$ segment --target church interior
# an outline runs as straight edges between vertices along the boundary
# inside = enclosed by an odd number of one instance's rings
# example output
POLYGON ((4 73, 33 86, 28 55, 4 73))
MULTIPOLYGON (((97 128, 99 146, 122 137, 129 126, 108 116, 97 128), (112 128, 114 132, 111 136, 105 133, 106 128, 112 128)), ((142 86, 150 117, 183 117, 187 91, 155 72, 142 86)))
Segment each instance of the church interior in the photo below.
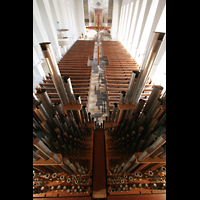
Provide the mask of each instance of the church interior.
POLYGON ((40 200, 48 199, 69 200, 74 199, 81 200, 128 200, 132 199, 141 200, 166 200, 166 194, 166 0, 33 0, 33 200, 40 200))

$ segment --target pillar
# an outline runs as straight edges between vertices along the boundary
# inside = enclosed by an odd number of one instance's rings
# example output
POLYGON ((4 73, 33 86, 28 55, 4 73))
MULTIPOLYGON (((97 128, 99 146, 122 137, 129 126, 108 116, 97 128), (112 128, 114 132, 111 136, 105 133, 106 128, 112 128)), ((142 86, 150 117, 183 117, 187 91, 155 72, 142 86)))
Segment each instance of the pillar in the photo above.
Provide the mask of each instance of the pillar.
MULTIPOLYGON (((142 59, 143 61, 143 57, 145 54, 145 52, 148 47, 148 45, 152 36, 152 35, 156 28, 161 16, 163 10, 166 3, 166 1, 164 0, 153 0, 148 14, 147 21, 146 21, 142 36, 140 42, 138 50, 136 56, 136 62, 137 60, 138 64, 142 64, 141 61, 142 59), (137 55, 142 55, 138 61, 137 59, 137 55)), ((162 20, 162 24, 163 23, 167 20, 162 20)))
POLYGON ((36 52, 34 45, 33 47, 33 85, 34 87, 38 86, 39 83, 42 82, 43 77, 44 79, 45 73, 41 65, 42 60, 39 60, 39 59, 36 52))
POLYGON ((33 29, 35 33, 36 38, 37 38, 39 43, 42 42, 48 42, 50 41, 46 32, 45 28, 43 24, 41 15, 39 9, 38 5, 36 0, 33 0, 33 29))
POLYGON ((122 35, 121 42, 124 47, 125 34, 127 30, 126 31, 127 25, 127 19, 130 8, 130 4, 126 4, 125 7, 124 21, 122 29, 122 35))
POLYGON ((83 1, 81 0, 74 0, 76 12, 74 13, 76 13, 78 28, 78 33, 80 37, 83 32, 84 37, 86 32, 86 31, 84 19, 84 14, 83 1))
POLYGON ((124 12, 125 8, 125 6, 124 4, 121 8, 120 19, 120 23, 119 32, 118 30, 119 38, 118 36, 119 41, 121 41, 123 29, 124 17, 125 10, 124 12))
MULTIPOLYGON (((138 54, 145 54, 146 46, 147 46, 147 42, 149 38, 151 29, 154 19, 155 13, 156 15, 156 11, 158 4, 159 0, 153 0, 151 5, 150 8, 147 18, 142 34, 138 49, 136 56, 137 59, 137 57, 138 54)), ((136 62, 140 65, 140 64, 136 59, 136 62)), ((139 57, 142 59, 141 57, 143 56, 139 57)))
POLYGON ((61 55, 60 48, 58 43, 56 27, 54 25, 51 11, 50 7, 49 2, 48 0, 37 0, 37 1, 42 18, 50 41, 52 45, 55 55, 57 61, 59 61, 61 57, 61 55))
POLYGON ((142 1, 138 0, 136 0, 135 5, 133 9, 133 14, 131 22, 131 26, 130 28, 128 40, 127 50, 130 54, 131 50, 132 44, 135 32, 136 32, 136 26, 139 15, 140 9, 141 9, 142 1))
POLYGON ((143 0, 142 2, 141 9, 139 15, 139 17, 137 23, 136 29, 135 29, 136 31, 133 39, 131 51, 130 53, 133 58, 135 58, 135 53, 138 47, 139 38, 141 33, 142 24, 145 12, 145 9, 147 4, 147 0, 143 0))
POLYGON ((135 2, 131 2, 130 6, 129 7, 129 11, 127 19, 127 23, 125 32, 124 43, 124 47, 127 48, 128 39, 130 32, 129 34, 131 20, 132 18, 133 8, 135 4, 135 2))
POLYGON ((111 35, 113 39, 117 39, 118 32, 119 28, 118 30, 119 25, 120 13, 121 4, 121 0, 113 0, 113 5, 112 22, 111 35))

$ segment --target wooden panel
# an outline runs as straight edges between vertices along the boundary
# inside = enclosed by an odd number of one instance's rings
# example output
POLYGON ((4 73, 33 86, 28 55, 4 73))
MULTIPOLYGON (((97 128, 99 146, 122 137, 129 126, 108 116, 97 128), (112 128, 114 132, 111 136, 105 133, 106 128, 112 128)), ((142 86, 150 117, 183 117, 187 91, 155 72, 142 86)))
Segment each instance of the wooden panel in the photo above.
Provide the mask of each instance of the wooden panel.
POLYGON ((108 199, 109 200, 132 200, 136 199, 134 200, 166 200, 166 194, 144 194, 142 195, 124 195, 123 197, 121 196, 110 196, 109 194, 108 199))
POLYGON ((47 197, 43 197, 46 195, 34 195, 33 200, 47 200, 45 199, 54 200, 76 200, 74 199, 79 200, 91 200, 91 196, 90 198, 89 193, 87 195, 83 193, 82 195, 81 193, 82 196, 79 195, 81 194, 73 194, 73 196, 69 196, 71 195, 65 191, 64 191, 59 193, 59 197, 57 197, 58 193, 57 195, 58 192, 47 192, 50 193, 45 196, 47 197), (63 197, 60 197, 61 196, 63 197))
POLYGON ((35 161, 33 158, 33 166, 38 166, 36 165, 41 166, 45 165, 43 166, 48 165, 62 165, 63 163, 61 154, 56 154, 61 160, 61 162, 57 164, 57 163, 50 159, 46 160, 46 161, 40 158, 38 161, 35 161))
POLYGON ((102 129, 96 129, 94 132, 94 156, 93 175, 93 189, 92 198, 105 198, 107 197, 106 186, 106 175, 105 156, 104 141, 105 143, 104 136, 104 130, 102 129))

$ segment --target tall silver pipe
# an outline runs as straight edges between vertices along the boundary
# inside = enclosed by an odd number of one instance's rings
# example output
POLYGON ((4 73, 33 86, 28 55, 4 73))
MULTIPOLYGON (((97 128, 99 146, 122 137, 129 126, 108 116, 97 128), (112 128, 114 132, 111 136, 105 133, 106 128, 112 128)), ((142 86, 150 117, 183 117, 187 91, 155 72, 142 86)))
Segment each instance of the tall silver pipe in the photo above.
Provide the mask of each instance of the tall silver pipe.
POLYGON ((64 169, 67 173, 72 174, 73 172, 68 166, 63 163, 63 164, 59 166, 64 169))
POLYGON ((120 111, 118 107, 117 106, 116 113, 115 117, 114 122, 117 123, 120 111))
POLYGON ((45 42, 47 43, 40 43, 40 46, 47 64, 47 65, 49 68, 51 75, 52 78, 57 91, 60 98, 62 104, 64 105, 69 103, 69 100, 65 90, 64 84, 62 80, 60 72, 56 61, 55 56, 54 56, 52 47, 50 42, 45 42))
POLYGON ((49 123, 52 128, 54 128, 56 125, 53 120, 52 115, 50 116, 45 109, 42 103, 41 102, 38 106, 38 107, 43 115, 46 119, 44 120, 47 120, 48 124, 49 123))
POLYGON ((91 114, 92 113, 88 112, 88 116, 89 122, 92 122, 91 118, 91 114))
POLYGON ((112 111, 109 111, 108 118, 108 120, 106 121, 111 122, 112 111))
POLYGON ((36 150, 37 155, 41 158, 46 161, 47 160, 50 158, 48 157, 39 150, 36 150))
POLYGON ((130 167, 133 161, 137 160, 135 159, 139 157, 138 153, 134 153, 132 156, 125 165, 121 172, 122 173, 130 167))
POLYGON ((134 112, 135 116, 135 119, 137 119, 145 103, 145 100, 140 99, 134 112))
POLYGON ((153 152, 155 151, 166 142, 166 134, 162 134, 161 136, 157 138, 157 140, 148 148, 154 151, 153 152))
POLYGON ((163 89, 163 87, 159 85, 155 85, 153 88, 153 89, 150 96, 149 97, 147 102, 144 108, 143 112, 146 114, 153 108, 159 97, 163 89))
POLYGON ((138 159, 139 162, 143 161, 144 159, 150 156, 153 152, 153 150, 148 148, 140 155, 140 157, 138 159))
POLYGON ((88 121, 88 114, 86 106, 82 106, 82 110, 85 121, 86 124, 88 121))
POLYGON ((75 102, 76 103, 75 97, 73 91, 70 77, 68 76, 64 76, 63 81, 64 79, 64 84, 69 100, 71 105, 72 103, 72 106, 75 102))
POLYGON ((33 102, 36 107, 39 106, 37 105, 41 103, 40 102, 34 92, 33 93, 33 102))
POLYGON ((78 172, 77 172, 75 167, 69 160, 68 158, 67 160, 66 156, 64 159, 63 157, 63 161, 67 166, 71 167, 70 168, 74 173, 78 174, 78 172))
POLYGON ((151 40, 148 46, 148 48, 145 54, 145 57, 142 66, 141 71, 139 75, 138 79, 135 85, 131 100, 131 101, 133 104, 137 104, 144 87, 145 84, 152 68, 153 64, 159 50, 161 44, 164 38, 165 34, 165 33, 158 32, 154 32, 151 40))
POLYGON ((54 104, 58 113, 61 118, 65 115, 64 111, 60 103, 61 102, 55 102, 54 104))
POLYGON ((77 104, 81 104, 81 99, 80 95, 75 95, 76 101, 77 104))
POLYGON ((131 162, 127 162, 120 173, 121 173, 121 174, 131 166, 131 162))
POLYGON ((53 116, 51 115, 55 114, 55 110, 54 109, 51 101, 45 89, 41 89, 37 91, 37 95, 38 94, 41 101, 45 109, 50 116, 53 116))
POLYGON ((113 110, 111 118, 111 120, 109 121, 114 122, 115 117, 117 109, 117 103, 114 103, 113 110))
POLYGON ((49 158, 58 164, 62 161, 61 160, 54 152, 52 152, 49 154, 49 158))
POLYGON ((162 159, 163 158, 166 156, 166 145, 163 146, 164 150, 158 157, 162 159))
POLYGON ((134 162, 134 163, 131 168, 130 167, 127 171, 128 174, 130 172, 140 164, 136 159, 134 162))
POLYGON ((126 91, 121 91, 119 102, 119 104, 124 104, 125 97, 126 93, 126 91))
POLYGON ((128 104, 130 103, 131 99, 134 89, 135 84, 137 80, 138 76, 140 72, 136 71, 132 71, 131 78, 129 82, 129 84, 126 97, 125 98, 125 103, 128 104))
POLYGON ((33 151, 33 159, 36 161, 40 159, 40 158, 34 150, 33 151))
POLYGON ((161 154, 164 150, 164 148, 162 146, 159 148, 152 154, 151 155, 150 157, 154 159, 156 157, 161 154))
POLYGON ((41 151, 47 156, 49 157, 49 155, 52 151, 40 140, 37 138, 36 137, 33 141, 33 145, 39 149, 41 151))

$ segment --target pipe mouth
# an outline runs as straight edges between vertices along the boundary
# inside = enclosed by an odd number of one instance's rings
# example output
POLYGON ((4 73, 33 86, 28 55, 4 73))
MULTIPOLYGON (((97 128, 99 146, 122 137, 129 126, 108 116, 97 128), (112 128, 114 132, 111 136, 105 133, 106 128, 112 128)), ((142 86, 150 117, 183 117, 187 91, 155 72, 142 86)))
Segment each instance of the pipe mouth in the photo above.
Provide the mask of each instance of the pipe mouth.
POLYGON ((133 177, 131 176, 129 176, 129 181, 133 181, 133 177))
POLYGON ((163 39, 165 35, 165 33, 160 32, 160 34, 158 38, 158 40, 163 40, 163 39))
POLYGON ((161 171, 164 172, 166 172, 166 168, 165 167, 161 167, 161 171))
POLYGON ((53 173, 52 176, 52 178, 56 178, 57 177, 57 173, 53 173))
POLYGON ((37 90, 37 94, 42 94, 47 90, 43 89, 39 89, 41 90, 37 90))
POLYGON ((143 176, 140 172, 139 175, 139 177, 142 177, 143 176))
POLYGON ((135 77, 135 78, 139 78, 138 77, 140 73, 139 71, 131 71, 136 74, 135 77))
POLYGON ((67 80, 71 77, 69 76, 64 76, 63 79, 66 84, 67 82, 67 80))
POLYGON ((148 171, 148 175, 151 176, 153 176, 153 172, 152 171, 148 171))
POLYGON ((134 173, 134 174, 137 178, 139 176, 137 172, 134 173))
POLYGON ((57 101, 57 102, 54 103, 55 106, 60 105, 58 104, 62 104, 61 103, 57 101))
POLYGON ((50 177, 50 173, 49 173, 45 175, 45 179, 49 179, 50 177))
POLYGON ((80 95, 75 95, 76 100, 78 100, 78 99, 80 95))
POLYGON ((155 87, 159 89, 163 90, 163 87, 160 85, 154 85, 153 88, 155 87))
POLYGON ((39 43, 42 49, 43 50, 47 50, 46 45, 51 44, 51 42, 41 42, 43 43, 39 43))
POLYGON ((121 93, 123 94, 123 98, 125 96, 126 92, 127 91, 121 91, 121 93))

